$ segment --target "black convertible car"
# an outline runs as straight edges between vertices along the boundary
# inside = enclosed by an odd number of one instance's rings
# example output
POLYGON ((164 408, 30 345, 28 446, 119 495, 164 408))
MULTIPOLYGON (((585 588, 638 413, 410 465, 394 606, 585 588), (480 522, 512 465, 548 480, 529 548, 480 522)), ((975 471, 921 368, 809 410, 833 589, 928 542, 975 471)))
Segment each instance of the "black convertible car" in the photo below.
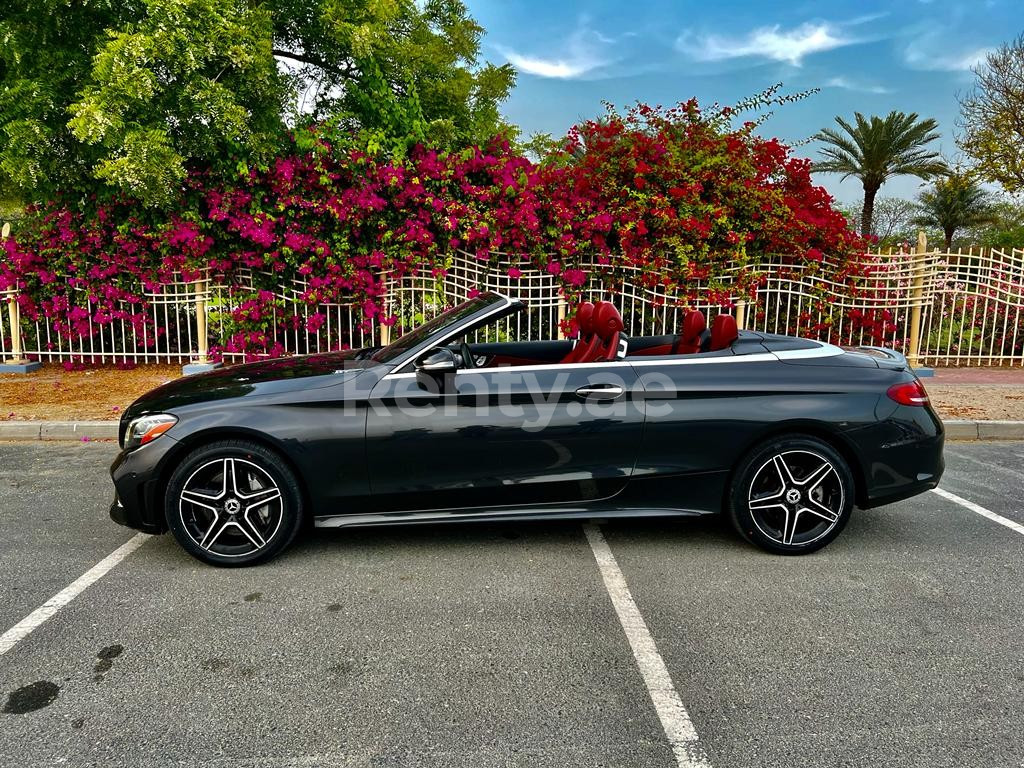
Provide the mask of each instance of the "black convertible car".
POLYGON ((524 306, 502 295, 484 292, 381 348, 307 356, 236 366, 171 382, 139 398, 124 412, 120 426, 121 451, 111 470, 117 494, 109 514, 118 523, 157 534, 169 529, 190 554, 215 565, 246 565, 266 560, 284 550, 307 521, 325 527, 448 521, 726 514, 742 537, 775 554, 802 554, 821 548, 841 533, 855 505, 865 508, 896 501, 936 487, 943 470, 943 429, 920 382, 899 354, 870 347, 850 352, 818 341, 737 330, 734 318, 720 313, 708 329, 700 311, 686 311, 677 335, 626 338, 618 311, 610 302, 584 303, 577 310, 578 340, 468 343, 472 339, 495 338, 498 321, 524 306))

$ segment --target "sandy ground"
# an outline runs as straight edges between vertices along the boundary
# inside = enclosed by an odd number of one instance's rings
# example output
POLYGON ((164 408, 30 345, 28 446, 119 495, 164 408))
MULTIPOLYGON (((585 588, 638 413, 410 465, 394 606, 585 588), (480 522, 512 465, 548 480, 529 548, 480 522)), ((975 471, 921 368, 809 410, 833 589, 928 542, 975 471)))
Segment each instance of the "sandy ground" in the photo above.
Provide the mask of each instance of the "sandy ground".
POLYGON ((965 384, 961 385, 940 383, 935 383, 925 380, 925 386, 938 413, 945 419, 1000 420, 1024 420, 1024 386, 993 386, 978 384, 965 384))
POLYGON ((960 368, 936 368, 933 377, 922 379, 937 410, 944 419, 1024 420, 1024 368, 986 367, 964 367, 960 368))
POLYGON ((119 419, 121 410, 143 393, 169 380, 180 376, 180 365, 148 365, 129 370, 104 367, 68 372, 59 365, 45 365, 40 371, 30 374, 0 374, 0 420, 114 420, 119 419))
MULTIPOLYGON (((144 392, 180 375, 180 367, 175 365, 149 365, 126 370, 104 367, 68 372, 58 365, 46 365, 37 373, 26 375, 12 374, 0 375, 0 420, 117 420, 121 410, 144 392)), ((1024 369, 938 369, 934 377, 923 380, 938 412, 943 418, 958 419, 1024 420, 1024 369)))

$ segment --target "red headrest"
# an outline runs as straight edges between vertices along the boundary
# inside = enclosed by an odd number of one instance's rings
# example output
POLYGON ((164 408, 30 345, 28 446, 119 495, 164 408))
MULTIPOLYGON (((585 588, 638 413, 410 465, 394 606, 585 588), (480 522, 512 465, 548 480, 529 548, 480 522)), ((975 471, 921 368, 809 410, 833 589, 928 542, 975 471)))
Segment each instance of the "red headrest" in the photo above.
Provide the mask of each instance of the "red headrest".
POLYGON ((715 317, 712 325, 711 334, 710 350, 715 351, 728 348, 738 337, 738 330, 735 318, 730 315, 720 314, 715 317))
POLYGON ((580 304, 576 311, 575 319, 581 335, 589 335, 593 333, 594 327, 595 305, 588 301, 580 304))
POLYGON ((594 324, 594 329, 597 334, 603 338, 606 338, 617 332, 621 332, 624 328, 624 324, 620 314, 613 304, 609 302, 603 301, 597 304, 595 309, 594 324))
POLYGON ((705 317, 703 313, 697 310, 689 310, 684 316, 681 327, 680 333, 683 343, 688 344, 694 344, 699 343, 701 334, 705 331, 707 326, 705 317))

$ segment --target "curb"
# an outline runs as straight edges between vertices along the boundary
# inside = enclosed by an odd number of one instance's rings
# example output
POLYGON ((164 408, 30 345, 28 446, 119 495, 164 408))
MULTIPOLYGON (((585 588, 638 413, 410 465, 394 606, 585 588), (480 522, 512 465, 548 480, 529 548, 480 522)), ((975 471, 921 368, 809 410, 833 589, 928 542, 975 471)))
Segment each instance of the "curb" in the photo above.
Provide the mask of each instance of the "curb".
POLYGON ((35 421, 0 422, 0 440, 36 440, 69 441, 116 440, 118 436, 118 421, 89 421, 67 422, 35 421))
MULTIPOLYGON (((0 440, 6 441, 37 440, 66 441, 116 440, 118 436, 118 421, 51 422, 47 421, 9 421, 0 423, 0 440)), ((949 420, 944 422, 946 440, 952 441, 995 440, 1024 440, 1024 421, 997 421, 949 420)))
POLYGON ((970 440, 1024 440, 1024 421, 951 420, 943 422, 946 429, 946 438, 951 441, 970 440))

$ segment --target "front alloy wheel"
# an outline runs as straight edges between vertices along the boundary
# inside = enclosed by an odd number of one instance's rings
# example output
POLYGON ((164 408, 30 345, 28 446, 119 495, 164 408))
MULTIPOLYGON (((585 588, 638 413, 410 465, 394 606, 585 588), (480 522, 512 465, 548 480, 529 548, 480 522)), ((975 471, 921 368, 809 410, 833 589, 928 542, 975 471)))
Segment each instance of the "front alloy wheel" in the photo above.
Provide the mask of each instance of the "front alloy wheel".
POLYGON ((165 512, 169 528, 184 548, 200 560, 217 565, 248 565, 268 559, 282 550, 294 537, 299 527, 301 498, 293 473, 276 454, 257 444, 239 441, 220 441, 193 451, 176 469, 169 482, 165 505, 165 512))
POLYGON ((755 450, 742 462, 734 479, 731 495, 730 513, 734 526, 746 539, 769 551, 781 554, 802 554, 820 549, 836 537, 848 521, 853 505, 853 479, 847 464, 837 452, 824 442, 811 437, 790 437, 776 440, 755 450))

